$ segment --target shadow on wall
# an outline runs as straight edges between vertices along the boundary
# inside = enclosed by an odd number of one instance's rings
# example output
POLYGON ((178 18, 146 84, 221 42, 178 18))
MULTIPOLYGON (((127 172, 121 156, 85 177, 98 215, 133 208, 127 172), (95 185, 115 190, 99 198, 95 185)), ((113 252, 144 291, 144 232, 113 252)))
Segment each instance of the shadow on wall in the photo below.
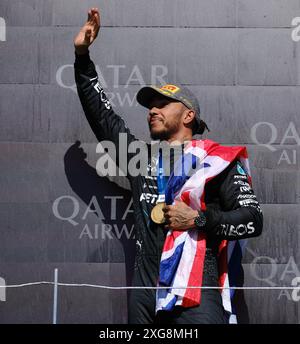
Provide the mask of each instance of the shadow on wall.
MULTIPOLYGON (((125 224, 118 216, 116 220, 109 220, 111 212, 109 200, 103 198, 104 195, 109 197, 122 195, 123 199, 117 202, 124 202, 124 210, 127 207, 132 197, 131 192, 119 186, 105 177, 101 177, 97 174, 96 169, 90 166, 85 159, 87 156, 82 147, 80 147, 81 141, 76 141, 67 151, 64 157, 64 162, 66 177, 72 189, 85 204, 89 205, 92 197, 95 196, 106 220, 99 219, 99 223, 110 225, 116 224, 118 228, 125 224)), ((116 235, 115 227, 112 225, 112 234, 121 242, 125 256, 126 274, 126 281, 127 285, 131 285, 134 265, 135 253, 135 240, 129 239, 125 236, 116 235)), ((102 262, 101 251, 96 249, 89 262, 102 262)), ((127 228, 131 228, 134 222, 132 213, 129 213, 126 219, 127 228)), ((96 209, 93 209, 98 217, 96 209)))

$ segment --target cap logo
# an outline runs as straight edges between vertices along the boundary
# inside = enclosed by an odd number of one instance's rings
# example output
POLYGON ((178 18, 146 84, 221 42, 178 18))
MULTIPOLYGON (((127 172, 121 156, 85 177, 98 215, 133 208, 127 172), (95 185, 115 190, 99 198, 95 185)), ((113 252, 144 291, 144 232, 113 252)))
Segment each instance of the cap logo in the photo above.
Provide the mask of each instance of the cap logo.
POLYGON ((177 93, 180 89, 180 88, 175 85, 169 84, 167 84, 160 88, 160 90, 170 92, 173 94, 177 93))

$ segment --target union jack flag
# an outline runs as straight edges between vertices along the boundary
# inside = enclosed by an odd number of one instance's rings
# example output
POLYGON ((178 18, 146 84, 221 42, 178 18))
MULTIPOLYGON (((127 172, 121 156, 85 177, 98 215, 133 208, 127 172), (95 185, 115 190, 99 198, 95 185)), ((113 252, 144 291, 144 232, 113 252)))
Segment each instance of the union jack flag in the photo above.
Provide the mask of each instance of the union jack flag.
MULTIPOLYGON (((160 263, 158 286, 171 287, 167 289, 158 289, 156 295, 156 312, 160 310, 171 310, 177 305, 184 307, 191 307, 200 305, 201 299, 201 288, 188 288, 192 287, 201 287, 206 247, 206 234, 197 228, 184 231, 169 230, 165 240, 160 263)), ((218 175, 227 168, 232 161, 239 160, 245 168, 250 184, 251 180, 247 151, 245 146, 223 146, 211 140, 192 140, 185 149, 183 159, 175 164, 174 171, 168 181, 165 192, 166 204, 173 204, 178 200, 183 201, 192 208, 196 210, 206 210, 205 197, 204 191, 206 183, 218 175)), ((226 241, 222 240, 219 249, 219 283, 223 306, 229 317, 229 323, 237 323, 232 303, 234 290, 227 288, 236 286, 238 272, 241 265, 242 253, 247 240, 226 241)))

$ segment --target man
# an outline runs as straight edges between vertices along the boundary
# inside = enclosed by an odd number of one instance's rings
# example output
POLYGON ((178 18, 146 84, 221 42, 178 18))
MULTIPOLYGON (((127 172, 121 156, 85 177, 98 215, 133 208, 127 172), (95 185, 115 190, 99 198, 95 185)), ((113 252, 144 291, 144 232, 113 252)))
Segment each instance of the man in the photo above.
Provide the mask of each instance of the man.
MULTIPOLYGON (((205 184, 204 200, 207 208, 201 212, 180 201, 163 207, 164 223, 157 223, 153 209, 159 204, 159 185, 160 177, 141 175, 134 177, 129 175, 133 196, 133 202, 137 243, 136 258, 133 285, 141 287, 156 287, 160 272, 160 263, 167 230, 186 231, 193 228, 205 234, 206 240, 202 286, 218 287, 218 251, 222 240, 234 240, 257 236, 261 234, 263 223, 262 213, 241 163, 236 158, 220 173, 205 184), (149 199, 143 195, 154 195, 149 199), (153 198, 158 202, 153 205, 153 198)), ((119 147, 119 133, 126 134, 128 144, 137 140, 130 132, 121 118, 113 110, 102 88, 99 84, 95 67, 89 56, 89 47, 97 37, 100 27, 100 15, 97 7, 88 11, 88 20, 74 40, 75 52, 75 77, 79 96, 87 119, 98 141, 111 140, 119 147)), ((194 95, 187 89, 179 85, 166 85, 162 87, 146 87, 141 89, 137 95, 138 102, 149 109, 148 120, 151 137, 155 140, 163 140, 171 144, 176 141, 183 145, 187 141, 191 141, 194 134, 202 134, 207 127, 200 117, 199 105, 194 95)), ((175 306, 171 311, 161 310, 155 313, 156 291, 152 289, 132 289, 128 306, 129 314, 129 323, 168 323, 173 324, 196 323, 227 323, 227 318, 223 307, 219 289, 202 289, 200 306, 188 307, 175 306)), ((176 156, 170 154, 171 164, 174 168, 176 156)))

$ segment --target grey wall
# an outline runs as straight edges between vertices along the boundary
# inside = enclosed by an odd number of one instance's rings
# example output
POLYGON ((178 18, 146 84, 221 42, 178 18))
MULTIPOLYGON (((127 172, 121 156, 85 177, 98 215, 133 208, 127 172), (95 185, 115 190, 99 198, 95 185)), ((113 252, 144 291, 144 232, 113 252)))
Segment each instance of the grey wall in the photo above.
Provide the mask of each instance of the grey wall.
MULTIPOLYGON (((300 0, 112 0, 108 1, 72 0, 0 0, 0 16, 6 21, 6 41, 0 41, 0 212, 1 226, 0 255, 0 275, 10 284, 53 279, 54 268, 58 268, 60 282, 123 285, 130 283, 133 263, 134 234, 117 236, 123 225, 130 232, 132 224, 131 212, 125 219, 121 219, 130 201, 127 180, 118 180, 118 185, 97 175, 95 171, 97 142, 84 117, 77 95, 71 87, 74 83, 72 65, 74 61, 73 38, 85 20, 88 7, 98 6, 102 11, 102 30, 91 51, 91 56, 100 69, 117 111, 123 116, 133 133, 144 139, 148 137, 144 110, 131 100, 141 85, 151 83, 151 69, 167 71, 166 81, 186 83, 198 95, 204 117, 212 131, 207 137, 225 144, 246 144, 249 150, 255 191, 264 209, 265 223, 263 235, 250 241, 244 258, 245 286, 291 286, 292 279, 300 274, 299 240, 300 186, 299 160, 300 44, 291 39, 291 20, 300 15, 300 0), (54 216, 52 205, 60 196, 70 196, 80 206, 75 225, 54 216), (94 194, 105 218, 99 220, 99 214, 85 212, 94 194), (107 197, 121 196, 116 201, 116 217, 111 212, 111 201, 107 197), (270 147, 258 145, 252 133, 257 125, 256 139, 260 142, 274 141, 270 147), (100 226, 102 222, 115 228, 114 235, 100 226), (111 65, 122 65, 118 78, 111 65), (81 235, 86 224, 92 233, 81 235), (98 239, 93 232, 99 226, 98 239), (60 67, 67 65, 63 72, 59 74, 60 67)), ((62 286, 59 290, 59 304, 58 323, 126 323, 126 292, 81 288, 69 289, 62 286)), ((0 302, 0 323, 48 323, 52 321, 53 286, 42 285, 6 290, 6 302, 0 302)), ((291 291, 261 290, 237 294, 243 307, 242 322, 259 323, 300 323, 299 303, 291 299, 291 291)), ((73 210, 71 198, 62 201, 59 206, 61 216, 70 216, 73 210)))

